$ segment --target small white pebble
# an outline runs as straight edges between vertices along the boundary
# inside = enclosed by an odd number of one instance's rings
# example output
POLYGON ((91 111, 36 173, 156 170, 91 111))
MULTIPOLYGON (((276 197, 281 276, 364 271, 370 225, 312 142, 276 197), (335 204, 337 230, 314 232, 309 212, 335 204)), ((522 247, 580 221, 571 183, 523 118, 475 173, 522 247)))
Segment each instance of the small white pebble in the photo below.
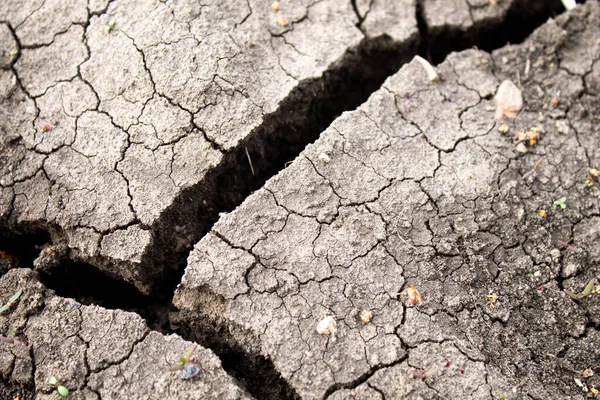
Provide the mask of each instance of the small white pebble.
POLYGON ((535 277, 539 277, 541 276, 541 272, 538 270, 539 271, 535 271, 534 274, 535 277))
POLYGON ((321 320, 318 324, 316 329, 319 334, 324 335, 330 335, 332 340, 335 341, 335 335, 337 330, 336 323, 335 319, 331 316, 327 316, 321 320))
POLYGON ((567 11, 574 9, 577 6, 576 1, 577 0, 562 0, 562 2, 564 6, 567 11))
POLYGON ((329 163, 331 160, 329 155, 323 152, 318 156, 319 160, 325 163, 329 163))
POLYGON ((567 121, 565 120, 560 120, 555 123, 555 127, 558 133, 567 135, 569 132, 569 126, 567 121))
POLYGON ((515 150, 518 152, 524 154, 528 152, 528 150, 524 143, 522 142, 520 142, 516 145, 515 150))
POLYGON ((495 118, 497 120, 501 120, 505 117, 514 119, 521 110, 523 106, 522 92, 511 80, 504 80, 500 85, 494 98, 497 106, 495 118))

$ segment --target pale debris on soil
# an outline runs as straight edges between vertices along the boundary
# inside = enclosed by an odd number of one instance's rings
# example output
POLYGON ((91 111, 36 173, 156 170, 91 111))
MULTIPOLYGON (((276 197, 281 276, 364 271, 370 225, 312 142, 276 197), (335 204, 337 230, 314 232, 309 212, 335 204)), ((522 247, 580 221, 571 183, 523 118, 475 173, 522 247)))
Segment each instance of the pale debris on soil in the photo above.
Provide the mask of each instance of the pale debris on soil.
POLYGON ((336 341, 335 340, 337 329, 337 325, 333 316, 327 316, 321 320, 317 325, 316 329, 319 334, 324 335, 329 335, 332 341, 336 341))
POLYGON ((494 98, 496 102, 497 108, 495 116, 495 120, 501 120, 505 117, 513 119, 516 117, 523 107, 523 99, 521 91, 511 80, 505 80, 500 85, 494 98))

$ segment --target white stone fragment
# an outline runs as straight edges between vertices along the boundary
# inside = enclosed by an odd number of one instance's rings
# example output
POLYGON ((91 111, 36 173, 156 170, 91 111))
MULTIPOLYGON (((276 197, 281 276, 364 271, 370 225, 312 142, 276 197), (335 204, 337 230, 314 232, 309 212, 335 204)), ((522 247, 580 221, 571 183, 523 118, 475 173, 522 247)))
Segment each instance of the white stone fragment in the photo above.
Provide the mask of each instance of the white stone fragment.
POLYGON ((562 0, 562 2, 564 6, 567 11, 574 9, 577 6, 576 1, 577 0, 562 0))
POLYGON ((329 163, 331 160, 329 155, 325 153, 321 153, 318 157, 320 161, 324 162, 325 163, 329 163))
POLYGON ((560 120, 555 123, 555 127, 558 133, 567 135, 569 132, 569 126, 567 121, 565 120, 560 120))
POLYGON ((330 335, 332 340, 335 341, 335 335, 337 331, 336 322, 333 316, 327 316, 321 320, 317 325, 316 329, 319 334, 324 335, 330 335))
POLYGON ((435 81, 439 79, 439 75, 438 74, 432 65, 426 60, 419 56, 415 56, 415 60, 421 64, 425 71, 430 81, 435 81))
POLYGON ((496 106, 497 104, 495 119, 500 120, 505 117, 510 118, 515 118, 523 106, 523 99, 521 90, 512 82, 509 80, 505 80, 500 85, 495 96, 496 106))
POLYGON ((515 150, 518 152, 522 154, 526 154, 528 151, 528 150, 524 143, 520 142, 516 145, 515 150))

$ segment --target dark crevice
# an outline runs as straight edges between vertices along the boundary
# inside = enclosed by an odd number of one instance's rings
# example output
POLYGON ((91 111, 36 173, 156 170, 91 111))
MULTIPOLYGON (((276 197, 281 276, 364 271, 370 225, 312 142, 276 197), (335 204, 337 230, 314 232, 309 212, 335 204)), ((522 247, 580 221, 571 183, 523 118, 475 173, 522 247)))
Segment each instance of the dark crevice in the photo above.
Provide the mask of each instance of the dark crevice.
POLYGON ((205 235, 217 220, 220 213, 232 211, 254 191, 260 189, 266 181, 279 172, 309 144, 315 141, 319 136, 342 112, 355 109, 383 84, 384 80, 398 70, 403 63, 408 61, 417 53, 417 37, 407 44, 399 45, 385 35, 377 39, 364 40, 358 48, 347 51, 343 59, 319 78, 300 82, 299 86, 279 105, 278 111, 265 117, 262 124, 231 152, 225 154, 223 162, 208 173, 202 183, 183 191, 150 229, 154 236, 154 244, 142 261, 146 271, 164 271, 164 275, 157 279, 148 275, 153 284, 152 293, 172 294, 182 275, 187 255, 192 245, 205 235))
POLYGON ((169 321, 169 313, 173 311, 170 298, 165 298, 143 294, 133 285, 117 278, 113 278, 96 268, 88 264, 77 262, 65 261, 49 269, 38 270, 40 281, 47 287, 52 289, 58 296, 75 299, 79 303, 86 305, 97 305, 104 308, 134 312, 144 318, 150 329, 166 334, 172 333, 169 321))
POLYGON ((417 16, 419 29, 423 39, 423 43, 419 51, 420 55, 435 64, 441 63, 448 54, 474 47, 490 52, 507 44, 517 44, 522 42, 538 27, 552 17, 564 11, 564 7, 560 0, 531 1, 527 0, 515 0, 507 11, 505 17, 486 20, 479 20, 466 30, 451 26, 445 26, 441 28, 431 28, 427 26, 426 18, 423 8, 423 0, 419 0, 417 16))
POLYGON ((249 334, 242 328, 220 317, 223 301, 212 301, 213 295, 204 292, 200 296, 209 302, 204 304, 211 311, 210 316, 206 317, 179 315, 177 319, 181 324, 177 332, 183 337, 196 342, 203 346, 211 349, 221 359, 222 365, 226 372, 235 378, 242 387, 257 399, 266 400, 296 400, 301 398, 292 387, 283 378, 274 366, 272 361, 259 353, 259 344, 257 339, 249 334))
POLYGON ((31 387, 27 385, 22 385, 12 382, 7 382, 0 376, 0 399, 5 399, 9 400, 13 399, 28 400, 34 400, 36 396, 35 390, 31 387))
POLYGON ((356 1, 357 0, 351 0, 351 5, 356 16, 358 20, 358 21, 356 24, 356 25, 359 29, 365 18, 365 16, 360 14, 356 1))
POLYGON ((25 230, 20 234, 12 234, 9 230, 0 229, 0 277, 10 269, 20 267, 31 268, 35 259, 36 259, 43 248, 51 242, 50 235, 45 231, 38 229, 25 230))

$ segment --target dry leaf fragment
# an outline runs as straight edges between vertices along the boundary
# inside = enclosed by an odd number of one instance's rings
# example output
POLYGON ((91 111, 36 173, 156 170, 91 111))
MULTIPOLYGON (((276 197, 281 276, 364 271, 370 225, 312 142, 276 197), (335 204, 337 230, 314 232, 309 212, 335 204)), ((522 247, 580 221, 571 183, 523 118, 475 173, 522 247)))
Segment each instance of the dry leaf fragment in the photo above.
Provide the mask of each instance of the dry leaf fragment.
POLYGON ((536 127, 531 127, 526 134, 527 139, 529 140, 529 144, 530 146, 534 146, 536 144, 540 137, 540 129, 536 127))
POLYGON ((487 299, 490 304, 490 305, 494 305, 494 304, 498 299, 499 297, 495 294, 491 294, 487 296, 487 299))
POLYGON ((495 96, 495 99, 497 107, 495 118, 496 120, 500 120, 505 117, 510 118, 515 118, 523 106, 522 92, 515 84, 508 80, 504 80, 500 85, 495 96))
POLYGON ((547 214, 548 215, 546 211, 542 209, 539 212, 539 216, 545 218, 547 218, 547 214))
POLYGON ((406 290, 410 305, 415 305, 417 302, 419 305, 423 304, 423 299, 421 295, 417 289, 413 286, 408 286, 407 291, 406 290))
POLYGON ((527 136, 527 134, 522 130, 516 130, 515 133, 515 135, 518 141, 522 141, 526 140, 527 136))
POLYGON ((589 390, 591 394, 595 397, 596 397, 600 396, 600 391, 598 389, 594 388, 590 388, 589 390))
POLYGON ((587 187, 593 187, 594 185, 594 181, 592 177, 590 177, 592 176, 588 177, 584 183, 587 187))

